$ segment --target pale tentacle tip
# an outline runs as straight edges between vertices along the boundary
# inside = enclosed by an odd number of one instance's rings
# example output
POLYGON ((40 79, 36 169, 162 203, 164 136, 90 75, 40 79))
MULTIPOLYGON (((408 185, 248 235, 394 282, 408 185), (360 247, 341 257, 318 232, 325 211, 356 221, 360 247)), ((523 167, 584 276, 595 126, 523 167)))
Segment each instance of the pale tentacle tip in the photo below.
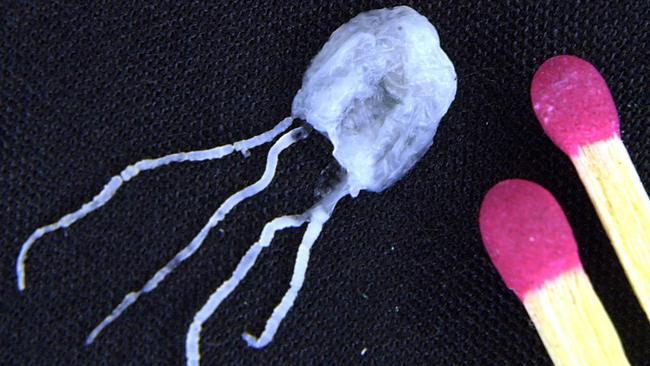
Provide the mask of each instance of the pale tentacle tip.
POLYGON ((249 347, 259 349, 264 347, 270 342, 263 342, 265 341, 260 342, 260 339, 256 337, 248 332, 244 332, 242 335, 242 339, 246 342, 249 347))
POLYGON ((26 283, 24 275, 19 275, 17 279, 17 288, 20 293, 22 293, 25 291, 26 287, 26 283))
POLYGON ((91 346, 96 338, 98 334, 97 335, 94 329, 87 337, 84 342, 84 346, 87 347, 91 346))

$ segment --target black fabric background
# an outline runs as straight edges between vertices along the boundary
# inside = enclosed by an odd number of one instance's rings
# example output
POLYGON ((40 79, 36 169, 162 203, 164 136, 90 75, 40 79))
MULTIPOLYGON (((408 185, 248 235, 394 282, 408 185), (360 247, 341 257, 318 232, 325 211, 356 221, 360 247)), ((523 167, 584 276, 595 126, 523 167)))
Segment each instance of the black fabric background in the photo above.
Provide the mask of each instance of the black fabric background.
MULTIPOLYGON (((118 5, 113 2, 86 6, 6 1, 0 7, 0 206, 1 228, 0 363, 10 365, 145 365, 184 364, 185 334, 195 312, 226 277, 269 219, 284 213, 301 212, 314 202, 314 192, 322 170, 332 162, 328 140, 316 134, 282 154, 278 176, 266 192, 241 204, 207 239, 200 251, 105 330, 92 347, 83 348, 84 337, 130 292, 140 286, 195 235, 224 198, 261 175, 267 147, 259 148, 247 159, 239 155, 212 162, 185 163, 146 173, 124 186, 110 203, 67 230, 48 235, 33 247, 28 263, 28 289, 20 296, 15 288, 14 264, 20 245, 34 229, 72 211, 96 194, 111 176, 133 161, 179 151, 210 148, 260 133, 290 113, 290 105, 310 60, 337 27, 361 11, 398 4, 386 1, 191 3, 181 4, 118 5)), ((650 187, 649 2, 487 1, 472 2, 439 1, 409 3, 437 26, 444 48, 455 65, 459 80, 457 98, 440 126, 433 147, 407 176, 382 194, 362 193, 357 199, 344 198, 313 249, 305 286, 271 345, 262 350, 248 349, 239 336, 245 329, 258 333, 286 290, 302 230, 283 231, 242 284, 205 325, 201 343, 204 365, 458 364, 479 365, 550 365, 550 361, 521 304, 503 284, 484 252, 477 224, 478 207, 485 192, 499 180, 515 177, 531 179, 547 187, 564 207, 577 237, 586 270, 618 330, 630 359, 634 365, 650 365, 650 329, 584 190, 567 158, 545 137, 531 110, 528 91, 532 73, 545 59, 560 53, 573 53, 594 62, 610 85, 621 116, 623 138, 646 187, 650 187)))

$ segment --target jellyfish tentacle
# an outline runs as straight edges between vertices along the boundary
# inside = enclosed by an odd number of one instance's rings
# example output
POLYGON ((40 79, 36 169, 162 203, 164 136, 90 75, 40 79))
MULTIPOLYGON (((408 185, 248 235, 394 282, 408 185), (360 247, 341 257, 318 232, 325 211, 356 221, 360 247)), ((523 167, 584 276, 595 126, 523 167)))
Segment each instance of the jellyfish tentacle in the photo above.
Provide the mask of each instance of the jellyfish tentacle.
POLYGON ((237 151, 244 153, 253 148, 272 141, 280 134, 290 127, 293 121, 293 117, 287 117, 270 130, 253 137, 233 143, 205 150, 176 153, 153 159, 144 159, 128 166, 117 175, 113 176, 98 194, 93 197, 91 201, 85 203, 78 209, 61 217, 57 222, 36 229, 22 245, 16 262, 17 285, 19 291, 23 291, 26 286, 25 263, 30 249, 37 240, 47 234, 62 228, 66 228, 107 203, 114 195, 120 187, 143 171, 150 170, 172 163, 191 161, 199 161, 219 159, 237 151))
POLYGON ((249 333, 244 333, 242 337, 247 342, 248 346, 255 348, 261 348, 265 346, 270 342, 277 331, 281 322, 291 308, 303 284, 308 263, 311 247, 320 234, 324 222, 318 221, 311 221, 308 225, 299 248, 289 289, 283 297, 279 305, 276 306, 271 316, 267 321, 264 330, 258 339, 249 333))
POLYGON ((304 234, 297 253, 289 289, 285 294, 278 305, 274 309, 271 316, 267 320, 264 330, 260 336, 256 337, 247 332, 242 335, 242 337, 250 347, 259 349, 264 347, 271 342, 281 323, 291 308, 303 285, 308 265, 311 248, 319 236, 325 223, 328 221, 335 206, 339 200, 350 192, 346 182, 344 182, 309 211, 309 223, 304 234))
POLYGON ((103 329, 116 319, 144 293, 152 291, 171 272, 199 249, 211 229, 217 225, 235 206, 244 200, 257 194, 266 188, 270 183, 275 175, 279 155, 285 149, 307 136, 307 129, 303 127, 298 127, 284 134, 271 148, 268 153, 265 171, 258 181, 235 193, 226 199, 212 216, 207 223, 186 247, 181 250, 162 268, 155 273, 140 290, 127 294, 120 304, 90 333, 86 340, 86 345, 91 344, 103 329))
POLYGON ((250 338, 249 347, 261 348, 271 341, 280 323, 291 307, 302 285, 307 267, 311 247, 318 237, 324 224, 329 218, 339 200, 350 193, 347 176, 343 181, 323 197, 320 202, 302 215, 282 216, 274 219, 265 225, 258 241, 250 247, 238 264, 230 278, 221 284, 204 305, 196 314, 188 330, 186 338, 186 358, 188 366, 198 366, 200 361, 200 334, 203 323, 209 319, 223 301, 238 285, 255 263, 261 251, 271 243, 276 232, 286 228, 302 226, 305 222, 310 221, 299 249, 296 263, 289 290, 282 299, 281 304, 277 306, 267 324, 266 328, 259 340, 245 333, 244 339, 250 338))
POLYGON ((258 241, 251 246, 242 258, 233 272, 230 278, 222 283, 216 291, 212 293, 208 300, 203 306, 195 315, 193 321, 190 326, 186 338, 186 357, 188 365, 198 365, 200 359, 199 346, 201 329, 204 322, 207 321, 220 305, 241 282, 256 262, 258 256, 265 247, 269 246, 273 239, 276 232, 287 228, 302 226, 308 218, 304 215, 293 215, 291 216, 282 216, 274 219, 265 225, 258 241))

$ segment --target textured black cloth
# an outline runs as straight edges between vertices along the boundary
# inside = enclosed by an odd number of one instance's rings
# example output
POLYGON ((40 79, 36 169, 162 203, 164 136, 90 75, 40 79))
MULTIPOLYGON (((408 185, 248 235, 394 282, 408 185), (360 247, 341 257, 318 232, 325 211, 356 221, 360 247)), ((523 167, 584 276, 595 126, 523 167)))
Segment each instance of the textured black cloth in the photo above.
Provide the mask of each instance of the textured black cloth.
MULTIPOLYGON (((8 365, 145 365, 184 364, 185 333, 194 315, 257 238, 264 223, 280 214, 301 212, 315 202, 314 193, 322 171, 332 163, 330 142, 316 133, 282 154, 276 179, 266 192, 242 203, 208 237, 202 248, 151 293, 143 296, 86 349, 84 338, 130 291, 135 290, 190 241, 225 197, 257 179, 263 170, 267 146, 253 150, 249 159, 237 154, 218 161, 178 164, 142 174, 124 186, 110 203, 68 229, 50 234, 36 243, 27 264, 27 291, 20 296, 15 287, 14 262, 21 244, 36 227, 53 222, 95 196, 110 177, 132 162, 173 152, 209 148, 258 134, 290 114, 290 104, 309 62, 337 27, 362 11, 399 4, 384 1, 199 3, 140 5, 97 4, 82 6, 48 2, 5 1, 0 7, 0 213, 1 221, 0 363, 8 365)), ((528 90, 534 70, 547 58, 564 52, 578 55, 597 65, 611 88, 621 117, 622 135, 646 187, 650 187, 649 41, 650 3, 646 0, 619 3, 611 1, 473 1, 409 2, 435 25, 458 74, 458 93, 427 154, 406 177, 381 194, 366 193, 342 200, 314 247, 304 287, 272 343, 262 351, 248 348, 239 336, 247 329, 257 335, 288 286, 302 229, 283 231, 263 254, 247 278, 205 325, 201 345, 204 365, 460 364, 477 365, 547 365, 551 362, 523 307, 500 279, 483 249, 477 222, 478 207, 487 189, 504 178, 530 178, 548 188, 562 204, 574 229, 586 270, 619 332, 630 360, 636 365, 650 365, 650 328, 582 185, 568 159, 546 138, 531 109, 528 90)))

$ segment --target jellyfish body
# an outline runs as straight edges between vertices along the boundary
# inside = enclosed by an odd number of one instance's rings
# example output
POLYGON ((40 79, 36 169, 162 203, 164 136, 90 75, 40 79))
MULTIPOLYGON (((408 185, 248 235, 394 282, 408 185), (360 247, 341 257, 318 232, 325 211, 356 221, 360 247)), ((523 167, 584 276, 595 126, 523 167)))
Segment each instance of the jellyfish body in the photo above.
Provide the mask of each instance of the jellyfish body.
POLYGON ((303 119, 329 138, 333 146, 333 155, 349 176, 351 193, 354 197, 361 190, 380 192, 402 177, 430 147, 439 122, 448 109, 456 94, 456 76, 453 65, 441 48, 437 32, 427 19, 409 7, 402 6, 397 8, 374 10, 360 14, 337 29, 315 58, 305 74, 302 87, 293 100, 292 114, 303 119))
POLYGON ((104 205, 123 184, 142 172, 172 163, 218 159, 237 151, 242 153, 278 138, 269 151, 265 170, 259 180, 227 198, 190 243, 184 248, 138 290, 127 294, 121 303, 88 336, 85 344, 90 345, 105 327, 115 320, 143 294, 150 292, 176 268, 199 249, 209 232, 239 203, 265 189, 274 177, 280 153, 309 134, 310 128, 303 126, 284 133, 296 118, 301 118, 331 141, 334 157, 341 167, 340 179, 306 212, 274 218, 264 226, 258 241, 250 247, 229 278, 220 285, 196 314, 188 330, 186 341, 186 357, 188 365, 198 365, 200 358, 200 334, 203 324, 246 275, 263 249, 270 245, 276 232, 283 229, 307 225, 299 247, 289 288, 270 316, 261 335, 256 337, 246 333, 242 336, 249 346, 259 348, 266 346, 273 338, 283 319, 291 308, 304 282, 311 249, 339 200, 348 195, 355 198, 361 190, 380 192, 405 175, 430 147, 439 122, 456 96, 456 76, 452 63, 441 49, 437 32, 427 19, 409 7, 401 6, 396 8, 373 10, 359 15, 337 29, 315 58, 305 74, 302 87, 294 98, 291 117, 286 118, 269 131, 245 140, 207 150, 172 154, 160 158, 143 160, 129 166, 109 181, 100 193, 76 211, 66 215, 54 223, 35 230, 22 246, 17 260, 16 269, 19 290, 25 290, 25 262, 31 246, 45 234, 68 226, 104 205))

